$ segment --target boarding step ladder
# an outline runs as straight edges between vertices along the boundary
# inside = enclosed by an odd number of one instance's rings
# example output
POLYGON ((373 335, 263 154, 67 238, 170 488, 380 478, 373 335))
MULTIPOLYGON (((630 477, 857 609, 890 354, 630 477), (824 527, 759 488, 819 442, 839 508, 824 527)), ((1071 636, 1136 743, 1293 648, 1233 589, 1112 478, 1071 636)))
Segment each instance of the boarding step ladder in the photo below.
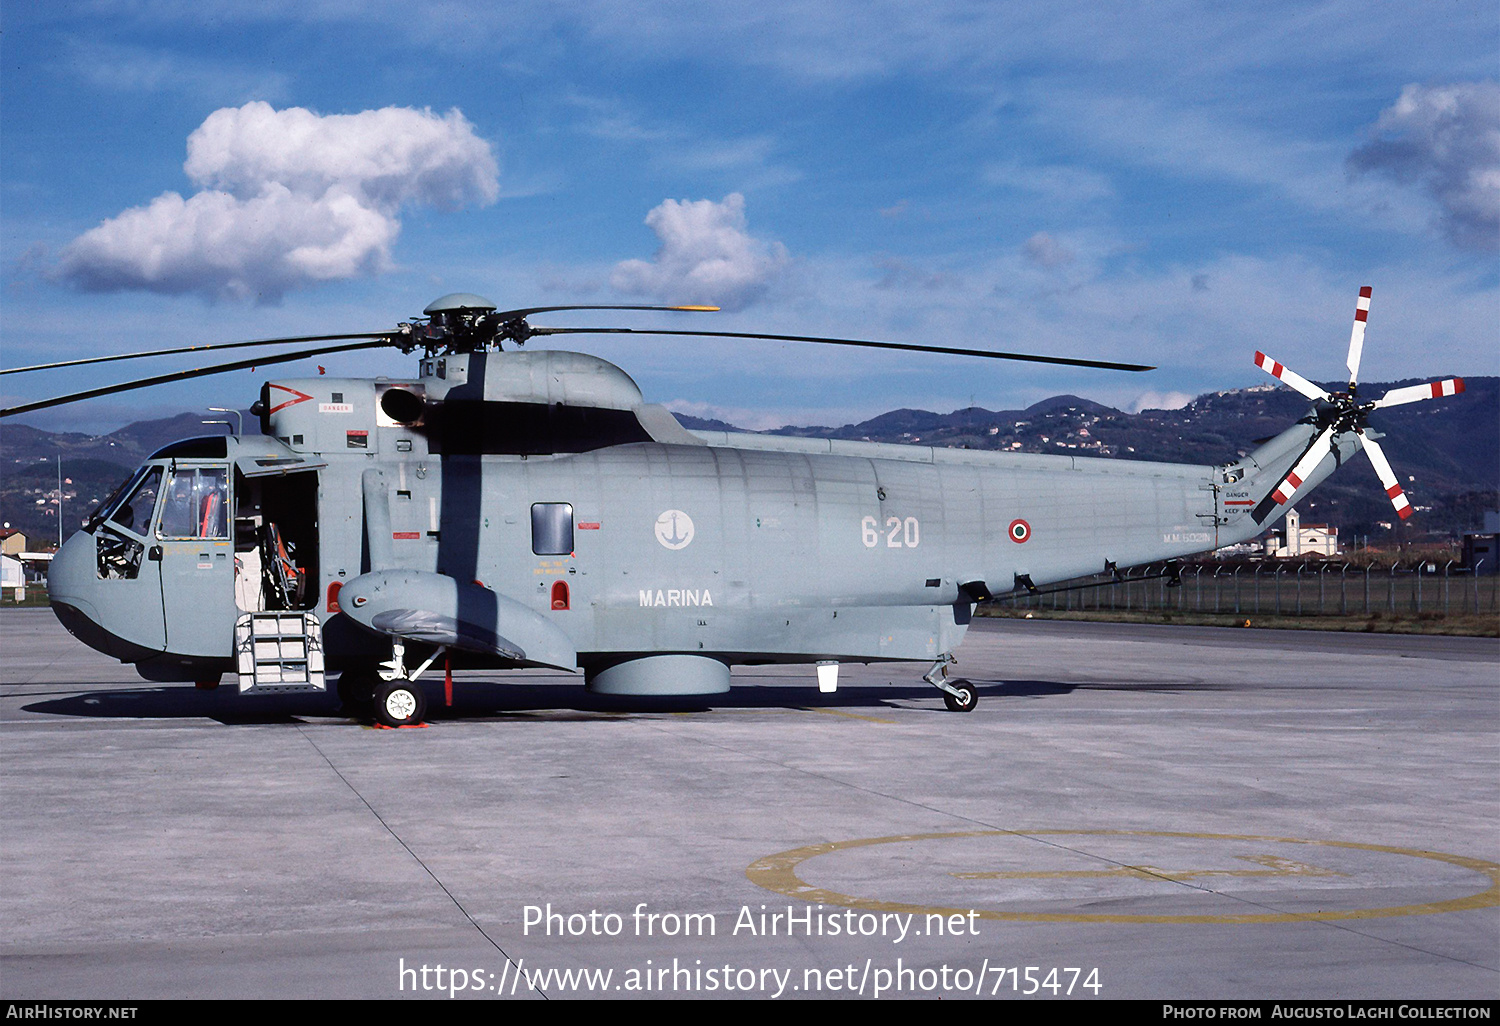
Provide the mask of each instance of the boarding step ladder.
POLYGON ((294 611, 263 611, 240 615, 235 626, 235 647, 240 694, 253 693, 325 691, 324 657, 320 622, 314 613, 294 611))

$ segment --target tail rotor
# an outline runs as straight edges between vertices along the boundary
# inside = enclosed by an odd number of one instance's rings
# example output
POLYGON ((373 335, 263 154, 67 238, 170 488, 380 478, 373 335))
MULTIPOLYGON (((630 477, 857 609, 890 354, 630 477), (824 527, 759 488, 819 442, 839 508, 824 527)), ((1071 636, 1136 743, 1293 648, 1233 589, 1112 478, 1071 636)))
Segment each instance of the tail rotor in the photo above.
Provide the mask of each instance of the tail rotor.
POLYGON ((1350 376, 1347 392, 1330 393, 1260 351, 1255 356, 1256 365, 1304 396, 1320 404, 1318 419, 1321 429, 1289 471, 1252 511, 1255 523, 1263 523, 1277 507, 1289 505, 1306 479, 1333 449, 1339 435, 1352 432, 1368 458, 1399 517, 1406 520, 1413 511, 1381 447, 1366 432, 1368 415, 1374 410, 1462 393, 1466 389, 1462 378, 1452 378, 1390 390, 1377 400, 1361 403, 1357 397, 1357 382, 1372 294, 1372 287, 1364 286, 1359 293, 1346 363, 1350 376))

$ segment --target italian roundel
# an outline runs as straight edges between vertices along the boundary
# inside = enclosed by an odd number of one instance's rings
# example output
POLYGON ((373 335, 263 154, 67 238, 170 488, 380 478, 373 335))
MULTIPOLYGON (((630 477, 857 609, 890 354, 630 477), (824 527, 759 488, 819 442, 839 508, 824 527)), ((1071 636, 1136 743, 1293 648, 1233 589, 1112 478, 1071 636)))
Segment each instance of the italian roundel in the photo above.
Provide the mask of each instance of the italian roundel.
POLYGON ((1028 522, 1023 519, 1016 519, 1009 524, 1008 532, 1012 541, 1019 543, 1025 543, 1031 536, 1031 528, 1028 522))

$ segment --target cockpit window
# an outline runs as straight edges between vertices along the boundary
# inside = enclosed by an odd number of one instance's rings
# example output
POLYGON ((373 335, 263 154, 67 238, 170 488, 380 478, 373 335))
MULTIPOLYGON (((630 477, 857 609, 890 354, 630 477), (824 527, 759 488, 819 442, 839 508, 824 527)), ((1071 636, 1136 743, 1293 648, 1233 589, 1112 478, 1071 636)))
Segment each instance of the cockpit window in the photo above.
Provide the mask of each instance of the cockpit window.
POLYGON ((158 535, 164 538, 224 539, 228 537, 228 492, 227 471, 223 468, 178 468, 172 474, 161 514, 158 535))
POLYGON ((144 534, 148 529, 160 488, 162 473, 160 466, 151 466, 138 473, 134 486, 129 492, 127 498, 110 508, 108 503, 102 509, 104 518, 121 527, 139 534, 144 534))
POLYGON ((85 528, 91 530, 106 518, 115 508, 145 473, 147 468, 137 468, 108 495, 89 515, 85 523, 85 528))

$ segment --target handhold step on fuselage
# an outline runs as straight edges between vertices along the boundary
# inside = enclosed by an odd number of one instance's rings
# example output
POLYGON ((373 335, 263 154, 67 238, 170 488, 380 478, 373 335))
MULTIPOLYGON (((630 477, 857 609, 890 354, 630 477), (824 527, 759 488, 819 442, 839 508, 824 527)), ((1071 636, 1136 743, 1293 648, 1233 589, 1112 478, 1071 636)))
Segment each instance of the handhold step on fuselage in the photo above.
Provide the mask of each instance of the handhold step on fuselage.
POLYGON ((321 624, 315 614, 295 611, 264 611, 239 616, 235 626, 235 647, 240 694, 303 691, 326 691, 321 624))

